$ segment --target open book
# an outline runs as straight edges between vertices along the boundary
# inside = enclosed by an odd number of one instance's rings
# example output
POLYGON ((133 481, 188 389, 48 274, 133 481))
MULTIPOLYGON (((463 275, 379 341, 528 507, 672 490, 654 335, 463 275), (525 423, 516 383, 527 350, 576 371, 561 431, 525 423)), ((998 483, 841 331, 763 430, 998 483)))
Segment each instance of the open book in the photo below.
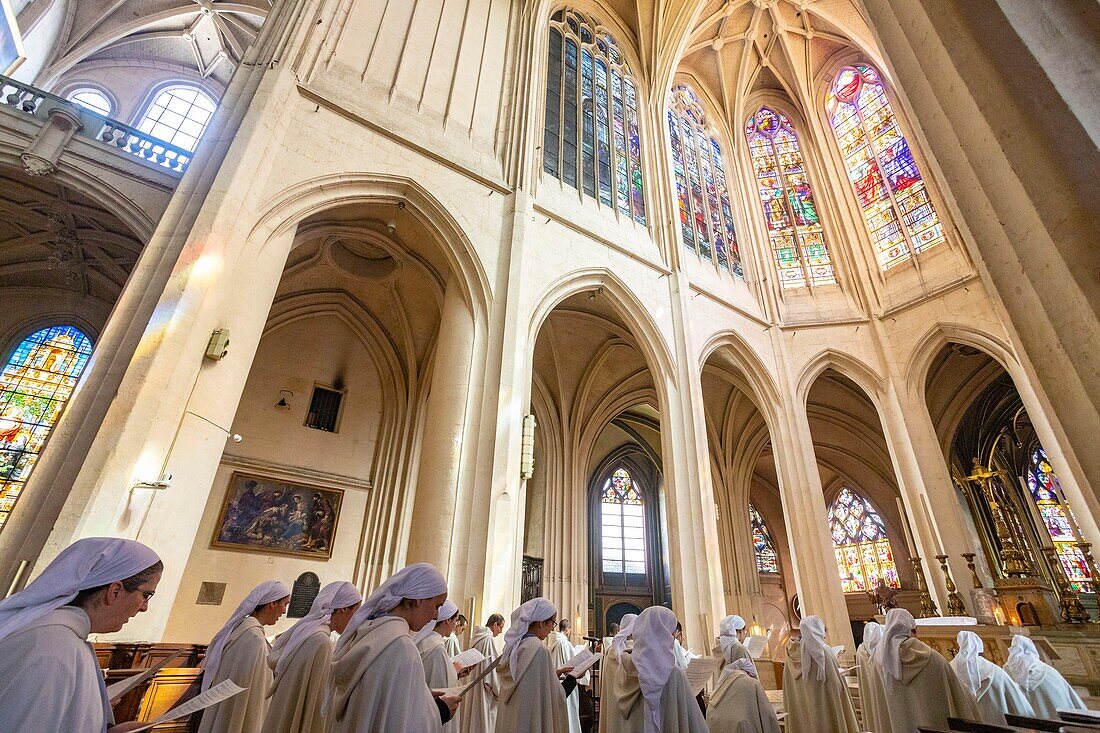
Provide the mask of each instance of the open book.
POLYGON ((454 664, 460 669, 464 669, 480 663, 487 658, 481 652, 474 648, 470 648, 453 657, 454 664))
POLYGON ((602 654, 592 652, 588 648, 584 648, 573 656, 569 662, 573 669, 569 672, 569 676, 579 679, 597 662, 602 658, 602 654))
POLYGON ((712 679, 719 668, 719 660, 713 657, 699 657, 691 659, 685 672, 693 696, 698 696, 712 679))

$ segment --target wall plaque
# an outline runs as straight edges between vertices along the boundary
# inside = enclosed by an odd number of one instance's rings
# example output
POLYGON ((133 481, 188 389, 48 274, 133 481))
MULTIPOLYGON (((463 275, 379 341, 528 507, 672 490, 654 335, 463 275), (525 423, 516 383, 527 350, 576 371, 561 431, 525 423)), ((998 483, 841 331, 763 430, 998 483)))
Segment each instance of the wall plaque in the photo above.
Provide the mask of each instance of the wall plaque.
POLYGON ((301 618, 307 615, 320 590, 320 579, 314 572, 305 572, 298 576, 293 585, 292 592, 287 614, 288 618, 301 618))

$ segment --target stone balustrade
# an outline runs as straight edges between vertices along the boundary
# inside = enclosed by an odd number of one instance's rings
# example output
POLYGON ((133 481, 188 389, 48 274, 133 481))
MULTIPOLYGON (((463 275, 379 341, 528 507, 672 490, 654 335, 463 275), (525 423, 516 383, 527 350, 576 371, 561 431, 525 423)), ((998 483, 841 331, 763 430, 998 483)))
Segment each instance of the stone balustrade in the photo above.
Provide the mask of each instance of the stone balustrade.
POLYGON ((191 151, 175 146, 119 121, 99 114, 89 109, 26 84, 0 75, 0 106, 7 107, 47 122, 52 110, 64 109, 81 123, 75 134, 90 139, 178 175, 185 171, 193 155, 191 151))

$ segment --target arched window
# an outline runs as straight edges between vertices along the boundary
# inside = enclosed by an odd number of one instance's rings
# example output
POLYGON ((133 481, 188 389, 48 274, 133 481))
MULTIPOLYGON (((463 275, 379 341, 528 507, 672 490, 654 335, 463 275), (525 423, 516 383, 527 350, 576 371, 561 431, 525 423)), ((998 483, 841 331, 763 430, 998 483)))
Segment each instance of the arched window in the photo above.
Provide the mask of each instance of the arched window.
POLYGON ((827 99, 827 110, 850 178, 852 182, 882 269, 886 270, 944 241, 943 227, 932 203, 907 141, 900 128, 877 72, 866 64, 844 67, 838 74, 827 99))
POLYGON ((624 468, 618 468, 607 481, 600 495, 600 542, 602 569, 605 585, 646 586, 647 571, 644 505, 642 495, 633 482, 630 473, 624 468))
POLYGON ((72 91, 68 97, 69 100, 103 116, 110 116, 112 112, 113 108, 111 101, 102 91, 92 87, 85 87, 72 91))
POLYGON ((631 73, 614 40, 598 23, 573 10, 560 10, 551 18, 550 29, 543 153, 544 170, 569 186, 575 187, 640 224, 645 225, 645 209, 639 131, 637 92, 631 73))
POLYGON ((0 375, 0 529, 5 524, 36 461, 88 361, 93 346, 86 335, 73 326, 54 326, 34 332, 18 345, 0 375))
POLYGON ((881 577, 888 587, 901 588, 890 544, 882 519, 865 498, 851 489, 844 487, 827 512, 838 568, 844 592, 864 591, 873 588, 881 577))
POLYGON ((737 244, 721 146, 706 119, 700 100, 694 91, 686 85, 678 85, 671 90, 667 115, 669 127, 674 179, 678 200, 682 239, 688 249, 708 260, 716 259, 718 266, 739 276, 744 276, 737 244))
POLYGON ((778 555, 770 532, 763 518, 750 502, 749 509, 757 569, 759 573, 772 574, 779 574, 778 555))
POLYGON ((753 167, 781 286, 787 288, 836 284, 836 278, 796 134, 789 118, 763 106, 746 122, 746 133, 753 167))
POLYGON ((139 129, 171 144, 190 151, 194 150, 216 108, 216 102, 197 86, 179 85, 166 88, 159 92, 138 125, 139 129))
POLYGON ((1070 523, 1072 520, 1061 500, 1062 492, 1058 478, 1051 465, 1043 448, 1038 447, 1032 453, 1027 476, 1027 481, 1032 497, 1036 504, 1072 587, 1079 592, 1093 592, 1091 576, 1082 552, 1076 543, 1076 538, 1070 523))

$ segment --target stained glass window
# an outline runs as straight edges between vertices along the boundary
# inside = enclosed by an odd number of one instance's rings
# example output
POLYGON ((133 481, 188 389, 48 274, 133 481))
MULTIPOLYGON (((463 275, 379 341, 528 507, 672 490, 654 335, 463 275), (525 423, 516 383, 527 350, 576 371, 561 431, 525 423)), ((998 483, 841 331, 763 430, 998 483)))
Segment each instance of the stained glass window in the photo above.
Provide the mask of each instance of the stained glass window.
POLYGON ((601 495, 600 511, 601 515, 601 561, 605 581, 625 585, 644 584, 644 577, 647 571, 644 506, 641 494, 625 468, 618 468, 606 483, 601 495), (637 580, 631 581, 629 576, 642 577, 641 583, 637 580))
POLYGON ((1062 492, 1058 478, 1051 465, 1043 448, 1039 447, 1033 451, 1027 477, 1028 486, 1073 589, 1080 592, 1093 592, 1091 576, 1082 552, 1076 543, 1076 538, 1070 523, 1072 519, 1061 500, 1062 492))
POLYGON ((54 425, 57 421, 89 358, 92 348, 90 340, 79 330, 70 326, 56 326, 36 331, 19 344, 0 374, 0 529, 6 523, 54 425))
POLYGON ((785 288, 794 288, 836 284, 836 279, 828 248, 796 135, 790 120, 785 116, 765 106, 748 118, 745 129, 756 181, 781 286, 785 288))
POLYGON ((673 181, 677 195, 682 241, 689 250, 708 260, 714 259, 721 268, 743 277, 743 270, 737 244, 721 146, 696 93, 689 86, 681 84, 671 90, 667 112, 673 168, 673 181))
POLYGON ((778 557, 771 534, 763 518, 752 504, 749 504, 749 512, 758 573, 779 574, 778 557))
POLYGON ((633 77, 613 38, 592 19, 572 9, 555 12, 550 24, 543 149, 544 170, 567 185, 576 188, 641 225, 645 224, 644 184, 642 170, 637 91, 633 77))
POLYGON ((882 269, 886 270, 944 241, 944 231, 906 139, 901 130, 877 72, 869 66, 860 64, 843 68, 838 74, 827 99, 827 110, 850 178, 852 182, 882 269))
POLYGON ((846 487, 841 490, 827 513, 836 559, 844 593, 869 590, 876 586, 880 577, 888 587, 901 588, 890 543, 881 518, 865 497, 846 487))

